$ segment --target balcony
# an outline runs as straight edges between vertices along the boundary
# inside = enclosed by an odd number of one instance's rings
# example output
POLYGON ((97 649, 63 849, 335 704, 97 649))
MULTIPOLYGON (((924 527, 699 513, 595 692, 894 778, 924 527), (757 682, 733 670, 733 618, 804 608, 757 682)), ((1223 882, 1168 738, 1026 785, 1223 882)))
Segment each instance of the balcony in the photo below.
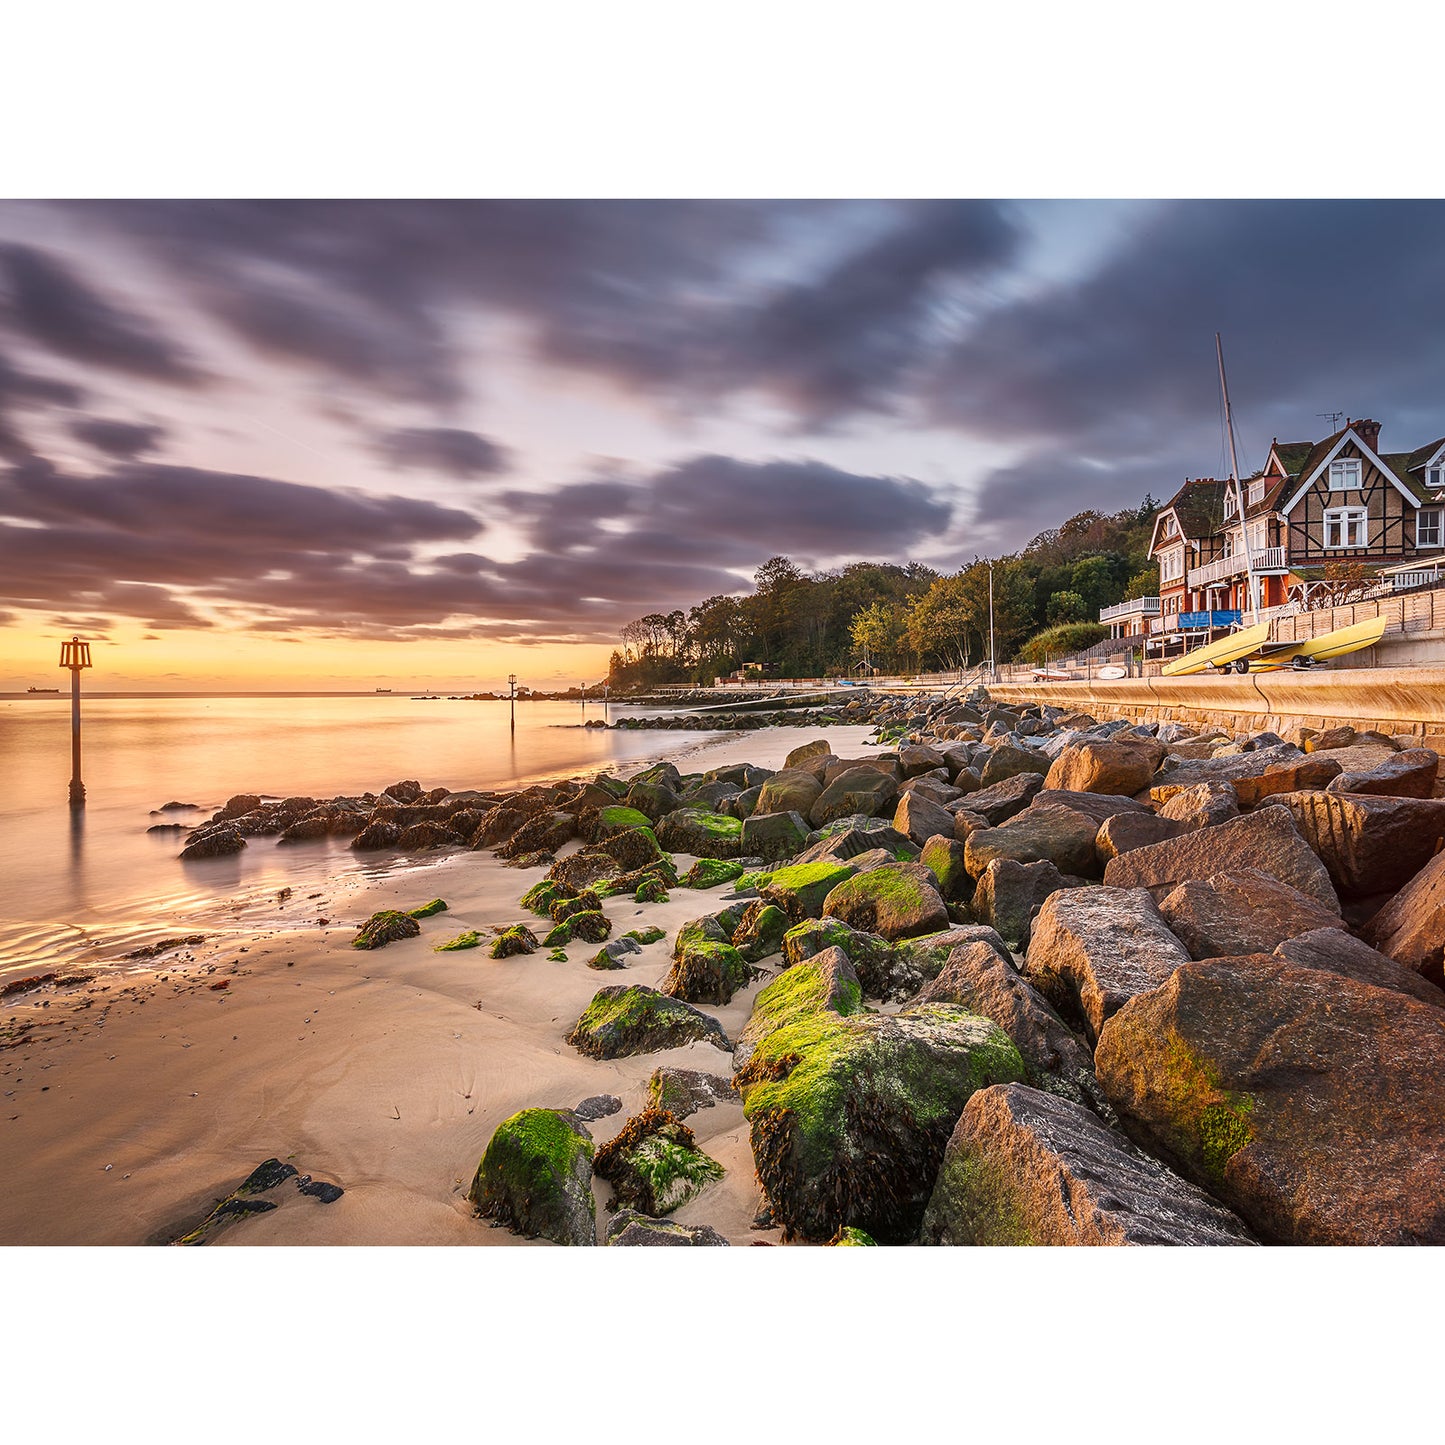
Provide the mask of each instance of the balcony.
MULTIPOLYGON (((1189 569, 1187 586, 1193 589, 1202 588, 1246 574, 1246 554, 1242 551, 1231 556, 1223 557, 1197 568, 1189 569)), ((1255 549, 1253 556, 1253 570, 1258 575, 1282 574, 1288 571, 1284 547, 1255 549)))
POLYGON ((1154 596, 1132 599, 1101 609, 1098 620, 1102 623, 1108 623, 1129 618, 1158 616, 1160 612, 1160 597, 1154 596))

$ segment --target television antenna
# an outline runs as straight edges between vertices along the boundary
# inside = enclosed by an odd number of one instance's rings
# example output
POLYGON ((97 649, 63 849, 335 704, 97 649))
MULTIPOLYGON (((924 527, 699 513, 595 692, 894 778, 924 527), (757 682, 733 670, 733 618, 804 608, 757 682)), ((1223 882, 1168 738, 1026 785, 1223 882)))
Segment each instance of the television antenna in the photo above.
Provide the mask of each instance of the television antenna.
POLYGON ((1340 421, 1345 414, 1341 412, 1332 412, 1330 413, 1320 413, 1316 415, 1320 418, 1330 420, 1330 433, 1338 430, 1340 421))

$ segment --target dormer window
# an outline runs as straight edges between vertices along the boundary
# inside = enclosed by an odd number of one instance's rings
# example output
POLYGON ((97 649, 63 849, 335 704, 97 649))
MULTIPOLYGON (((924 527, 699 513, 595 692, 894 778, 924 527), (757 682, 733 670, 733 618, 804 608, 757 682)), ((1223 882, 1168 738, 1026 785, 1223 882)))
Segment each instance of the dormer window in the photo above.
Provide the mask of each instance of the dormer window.
POLYGON ((1362 464, 1359 458, 1339 458, 1332 461, 1329 466, 1329 490, 1334 491, 1359 489, 1362 484, 1362 464))
POLYGON ((1439 489, 1445 486, 1445 462, 1437 462, 1426 469, 1426 486, 1432 489, 1439 489))
POLYGON ((1224 516, 1228 518, 1235 515, 1236 508, 1234 492, 1231 489, 1225 492, 1224 505, 1224 516))

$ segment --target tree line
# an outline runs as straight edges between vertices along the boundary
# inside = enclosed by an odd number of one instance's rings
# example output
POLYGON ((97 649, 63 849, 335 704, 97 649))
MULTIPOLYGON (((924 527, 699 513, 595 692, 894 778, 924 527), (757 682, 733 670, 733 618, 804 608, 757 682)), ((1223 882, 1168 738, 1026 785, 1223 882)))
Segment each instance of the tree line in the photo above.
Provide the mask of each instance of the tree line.
POLYGON ((1085 510, 1031 540, 1020 552, 991 560, 977 557, 954 573, 942 573, 915 561, 905 565, 859 562, 840 569, 809 574, 785 556, 773 557, 756 572, 751 596, 719 595, 667 614, 653 613, 629 622, 621 631, 622 646, 610 657, 609 682, 618 690, 674 682, 705 684, 746 667, 766 677, 856 676, 872 669, 885 673, 972 667, 988 656, 989 574, 992 569, 994 632, 999 661, 1011 659, 1038 631, 1063 624, 1096 622, 1100 607, 1157 592, 1159 572, 1147 553, 1158 504, 1148 496, 1140 506, 1111 514, 1085 510))

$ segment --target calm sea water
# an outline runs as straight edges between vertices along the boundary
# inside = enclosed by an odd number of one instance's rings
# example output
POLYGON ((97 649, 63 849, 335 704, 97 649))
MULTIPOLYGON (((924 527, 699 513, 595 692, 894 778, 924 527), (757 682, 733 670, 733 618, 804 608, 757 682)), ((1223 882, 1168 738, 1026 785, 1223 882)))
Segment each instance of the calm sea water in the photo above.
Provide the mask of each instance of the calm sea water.
POLYGON ((514 785, 610 769, 622 773, 719 733, 586 731, 581 720, 603 716, 600 704, 518 703, 514 733, 505 701, 414 701, 403 695, 283 697, 208 697, 84 698, 83 744, 87 807, 74 812, 66 805, 70 752, 69 697, 0 697, 0 975, 112 958, 136 945, 173 932, 212 931, 220 919, 239 929, 281 920, 274 894, 401 867, 425 866, 416 858, 352 854, 343 838, 276 847, 271 839, 254 839, 240 855, 193 864, 178 861, 184 834, 146 832, 155 822, 199 821, 236 792, 317 796, 378 791, 403 777, 454 789, 514 785), (151 814, 172 800, 200 805, 196 812, 151 814))

